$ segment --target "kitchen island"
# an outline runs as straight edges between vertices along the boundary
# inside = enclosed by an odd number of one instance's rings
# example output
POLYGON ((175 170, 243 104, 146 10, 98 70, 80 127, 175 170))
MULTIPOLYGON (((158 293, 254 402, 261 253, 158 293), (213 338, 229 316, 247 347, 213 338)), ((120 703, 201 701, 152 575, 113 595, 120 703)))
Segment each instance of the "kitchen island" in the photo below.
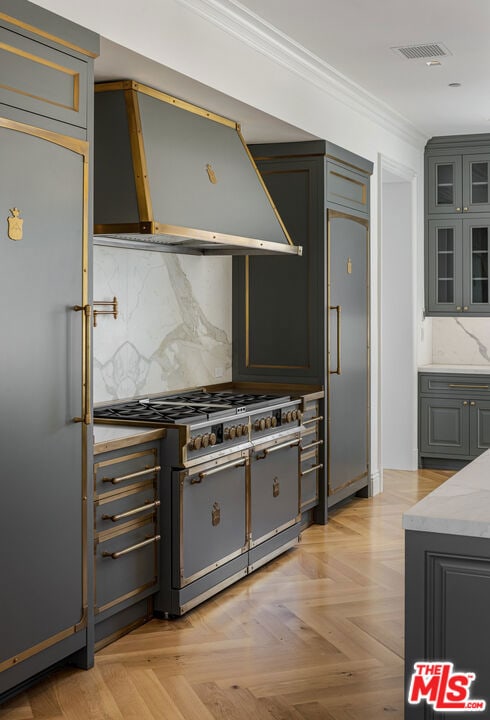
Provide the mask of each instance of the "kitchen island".
MULTIPOLYGON (((456 671, 476 673, 476 678, 470 688, 471 697, 485 700, 490 704, 490 655, 488 648, 490 627, 490 451, 486 451, 403 515, 406 545, 405 669, 407 693, 415 663, 422 661, 448 661, 453 663, 456 671)), ((432 711, 427 703, 423 701, 417 705, 406 704, 405 715, 406 720, 441 717, 441 713, 432 711)), ((465 713, 451 711, 450 718, 463 717, 465 713)))

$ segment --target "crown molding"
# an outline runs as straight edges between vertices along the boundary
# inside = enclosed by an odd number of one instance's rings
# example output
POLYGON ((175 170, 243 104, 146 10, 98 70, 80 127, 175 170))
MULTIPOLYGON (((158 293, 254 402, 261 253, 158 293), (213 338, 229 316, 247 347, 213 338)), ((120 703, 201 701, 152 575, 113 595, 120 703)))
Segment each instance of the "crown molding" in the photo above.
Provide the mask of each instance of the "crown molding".
POLYGON ((322 91, 395 135, 419 149, 424 147, 428 137, 390 106, 338 71, 333 67, 288 36, 235 0, 177 0, 178 3, 188 8, 208 21, 299 76, 322 91))

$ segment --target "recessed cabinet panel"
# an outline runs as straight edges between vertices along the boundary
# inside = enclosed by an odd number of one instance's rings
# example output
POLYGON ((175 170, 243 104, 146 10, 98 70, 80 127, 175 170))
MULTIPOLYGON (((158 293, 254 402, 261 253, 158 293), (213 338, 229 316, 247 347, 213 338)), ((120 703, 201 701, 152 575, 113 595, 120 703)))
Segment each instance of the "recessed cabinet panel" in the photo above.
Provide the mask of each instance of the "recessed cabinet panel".
POLYGON ((463 283, 462 226, 461 221, 457 219, 429 220, 428 229, 428 307, 430 311, 456 313, 463 312, 463 283))
POLYGON ((469 312, 489 312, 489 286, 490 222, 473 219, 464 219, 463 224, 463 305, 467 307, 469 312))
POLYGON ((420 419, 421 427, 420 452, 433 453, 440 452, 444 455, 467 455, 469 451, 468 402, 456 399, 428 398, 421 398, 420 405, 421 415, 420 419))
POLYGON ((471 444, 470 451, 472 455, 476 456, 480 454, 484 451, 490 448, 490 401, 477 400, 472 402, 470 406, 470 434, 471 444))

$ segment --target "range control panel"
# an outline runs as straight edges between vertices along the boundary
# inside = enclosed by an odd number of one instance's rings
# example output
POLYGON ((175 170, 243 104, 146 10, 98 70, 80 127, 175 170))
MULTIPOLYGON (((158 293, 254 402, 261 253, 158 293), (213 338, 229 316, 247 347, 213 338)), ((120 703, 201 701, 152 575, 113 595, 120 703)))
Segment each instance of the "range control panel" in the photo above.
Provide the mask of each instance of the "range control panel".
POLYGON ((251 427, 251 438, 253 439, 259 436, 273 433, 279 430, 301 425, 301 412, 299 408, 300 401, 292 401, 286 405, 276 408, 266 408, 257 411, 250 415, 251 427))

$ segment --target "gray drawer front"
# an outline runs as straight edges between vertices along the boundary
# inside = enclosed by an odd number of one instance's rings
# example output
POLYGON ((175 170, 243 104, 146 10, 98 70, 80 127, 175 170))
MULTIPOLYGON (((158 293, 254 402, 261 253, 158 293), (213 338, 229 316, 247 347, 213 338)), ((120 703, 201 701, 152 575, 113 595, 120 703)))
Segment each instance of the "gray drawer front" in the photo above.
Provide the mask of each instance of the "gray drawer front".
POLYGON ((156 447, 150 447, 146 449, 139 449, 132 452, 125 450, 117 454, 113 453, 108 456, 98 460, 94 465, 94 492, 96 496, 102 496, 109 493, 111 494, 131 486, 140 486, 150 480, 156 480, 158 475, 158 453, 156 447))
POLYGON ((318 446, 308 451, 302 451, 300 457, 300 506, 302 511, 307 508, 311 507, 318 502, 319 492, 319 474, 322 467, 320 460, 320 446, 318 446))
POLYGON ((142 489, 138 487, 112 495, 101 498, 95 503, 94 518, 96 532, 103 532, 131 522, 153 517, 159 510, 155 505, 157 498, 155 483, 148 481, 142 489))
POLYGON ((353 209, 367 216, 369 211, 369 177, 356 172, 342 165, 338 165, 331 161, 327 161, 327 202, 353 209))
POLYGON ((155 523, 151 519, 128 531, 115 535, 106 534, 96 542, 95 551, 95 599, 96 613, 102 612, 133 595, 137 594, 154 585, 157 590, 157 567, 158 541, 150 542, 139 548, 134 547, 156 536, 155 523), (120 556, 114 558, 111 554, 123 552, 120 556))
POLYGON ((296 522, 299 514, 299 454, 298 446, 293 446, 276 451, 264 457, 263 450, 253 451, 250 470, 251 479, 250 483, 251 547, 267 539, 288 525, 296 522))
POLYGON ((467 402, 457 398, 437 398, 421 397, 420 402, 420 452, 435 455, 451 456, 468 455, 469 451, 469 406, 467 402))
POLYGON ((186 477, 186 473, 174 473, 173 518, 180 518, 180 522, 175 522, 173 526, 173 587, 182 587, 241 554, 247 549, 246 526, 246 469, 245 464, 217 471, 201 477, 198 469, 186 477))
POLYGON ((4 28, 0 27, 0 102, 15 107, 80 127, 87 127, 87 63, 73 56, 49 47, 4 28))
POLYGON ((436 373, 432 374, 419 374, 419 387, 421 393, 433 393, 439 395, 461 395, 465 397, 472 397, 476 395, 490 396, 490 375, 469 375, 463 374, 449 375, 436 373))

